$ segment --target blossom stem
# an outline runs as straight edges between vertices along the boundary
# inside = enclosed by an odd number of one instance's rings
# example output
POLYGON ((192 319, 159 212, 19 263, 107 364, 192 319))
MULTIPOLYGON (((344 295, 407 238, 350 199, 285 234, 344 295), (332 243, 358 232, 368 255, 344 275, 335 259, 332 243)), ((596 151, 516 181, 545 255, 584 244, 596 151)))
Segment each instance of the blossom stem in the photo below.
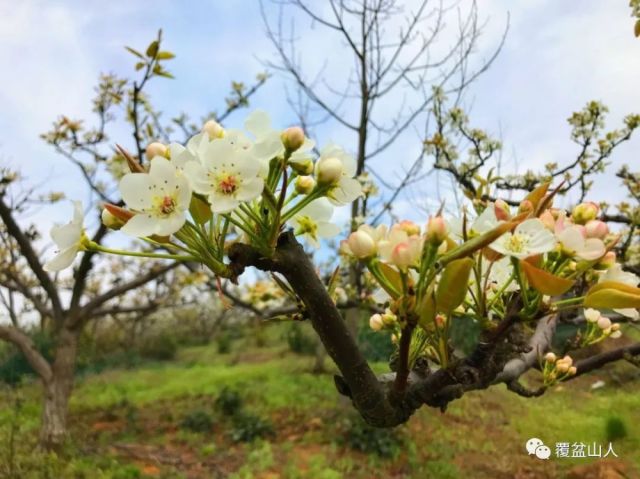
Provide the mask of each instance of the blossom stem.
POLYGON ((163 259, 171 259, 179 261, 193 261, 198 259, 192 255, 179 255, 158 253, 126 251, 109 248, 93 242, 90 245, 90 249, 92 250, 110 254, 125 256, 140 257, 163 259))

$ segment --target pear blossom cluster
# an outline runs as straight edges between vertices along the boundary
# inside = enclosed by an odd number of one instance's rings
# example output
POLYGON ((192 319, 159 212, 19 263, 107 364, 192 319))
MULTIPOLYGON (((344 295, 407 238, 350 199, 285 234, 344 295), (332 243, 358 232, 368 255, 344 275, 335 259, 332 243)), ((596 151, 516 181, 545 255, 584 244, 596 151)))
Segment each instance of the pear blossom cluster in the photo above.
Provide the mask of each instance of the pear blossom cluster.
MULTIPOLYGON (((463 217, 446 219, 439 213, 422 225, 407 220, 391 225, 362 225, 341 242, 340 251, 348 260, 363 262, 380 289, 371 293, 372 301, 386 306, 385 313, 372 315, 368 324, 375 331, 391 330, 396 341, 404 335, 409 335, 414 358, 420 356, 413 350, 418 347, 427 358, 444 366, 451 359, 450 326, 460 316, 472 317, 483 328, 489 328, 508 314, 508 306, 517 297, 521 305, 518 314, 523 322, 533 321, 545 314, 585 307, 586 326, 577 333, 577 344, 583 346, 609 338, 621 337, 621 326, 602 314, 601 308, 637 320, 640 301, 639 277, 621 270, 613 250, 619 237, 610 232, 607 224, 598 218, 601 209, 594 203, 581 203, 569 211, 553 207, 554 192, 545 183, 514 208, 501 199, 479 205, 475 215, 465 213, 463 217)), ((564 373, 564 362, 559 362, 560 373, 564 373)))
POLYGON ((147 146, 145 166, 123 150, 119 151, 126 161, 129 172, 120 176, 119 187, 124 205, 105 204, 101 219, 106 226, 142 240, 154 249, 145 253, 114 250, 91 242, 84 236, 81 216, 77 214, 71 224, 54 228, 52 235, 59 252, 47 265, 52 272, 71 266, 77 252, 89 249, 115 254, 151 257, 200 262, 220 277, 230 277, 231 273, 225 261, 226 248, 230 241, 244 241, 266 255, 274 250, 277 238, 284 229, 289 228, 311 245, 318 247, 321 239, 336 236, 341 229, 331 221, 335 207, 348 204, 363 194, 361 184, 356 178, 356 163, 352 156, 337 145, 329 144, 316 153, 314 141, 306 137, 302 129, 294 126, 281 131, 274 128, 268 115, 262 111, 255 111, 245 120, 245 130, 226 129, 213 120, 207 121, 200 132, 183 144, 152 142, 147 146))
POLYGON ((573 359, 567 355, 559 359, 553 352, 548 352, 544 358, 544 363, 541 367, 543 376, 543 386, 550 387, 577 374, 577 368, 573 364, 573 359))

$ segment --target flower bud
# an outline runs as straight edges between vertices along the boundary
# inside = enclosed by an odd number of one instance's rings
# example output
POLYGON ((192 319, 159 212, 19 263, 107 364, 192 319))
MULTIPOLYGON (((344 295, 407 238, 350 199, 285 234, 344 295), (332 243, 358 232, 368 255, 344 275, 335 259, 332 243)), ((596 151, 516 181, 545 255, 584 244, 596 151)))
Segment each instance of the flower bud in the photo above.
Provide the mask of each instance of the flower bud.
POLYGON ((391 335, 391 341, 393 344, 397 344, 399 340, 399 337, 395 333, 391 335))
POLYGON ((571 366, 568 370, 567 373, 572 376, 576 374, 577 372, 577 368, 575 366, 571 366))
POLYGON ((496 218, 501 221, 506 221, 510 219, 510 209, 508 204, 503 200, 499 199, 494 202, 494 207, 496 218))
POLYGON ((587 238, 593 238, 604 239, 608 235, 609 231, 608 225, 602 221, 598 220, 592 220, 587 222, 585 226, 585 232, 587 238))
POLYGON ((319 160, 316 166, 316 174, 318 183, 322 185, 333 184, 337 183, 341 179, 343 172, 343 165, 340 159, 333 157, 323 159, 319 160))
POLYGON ((151 160, 157 156, 165 157, 166 158, 168 154, 168 148, 163 144, 159 142, 152 142, 147 146, 145 151, 147 159, 151 160))
POLYGON ((609 251, 603 256, 605 257, 601 258, 597 265, 596 264, 597 269, 608 269, 613 266, 616 262, 616 253, 613 251, 609 251))
POLYGON ((571 357, 567 355, 566 355, 560 360, 568 364, 569 366, 573 364, 573 361, 571 357))
POLYGON ((420 233, 420 227, 415 223, 409 220, 404 220, 399 223, 397 227, 406 233, 410 236, 415 235, 419 235, 420 233))
POLYGON ((595 203, 591 202, 587 202, 579 204, 575 207, 572 213, 572 218, 575 223, 580 224, 585 224, 590 221, 595 219, 597 216, 599 211, 599 207, 595 203))
POLYGON ((108 228, 114 230, 119 230, 124 224, 124 222, 116 217, 109 211, 104 207, 101 214, 101 219, 103 224, 108 228))
POLYGON ((350 234, 347 240, 348 247, 353 255, 358 258, 366 258, 375 254, 376 248, 375 242, 371 236, 363 231, 359 230, 350 234))
POLYGON ((601 313, 597 310, 592 308, 588 308, 584 310, 584 315, 587 322, 595 323, 596 322, 600 319, 601 315, 601 313))
POLYGON ((305 140, 304 132, 301 127, 291 127, 284 130, 281 135, 281 140, 287 151, 292 152, 298 150, 303 144, 305 140))
POLYGON ((622 332, 619 330, 615 330, 617 331, 612 331, 609 337, 613 339, 617 339, 621 337, 622 336, 622 332))
POLYGON ((219 139, 224 136, 224 130, 220 124, 214 120, 209 120, 202 126, 202 132, 207 133, 210 140, 219 139))
POLYGON ((604 316, 602 316, 598 319, 597 324, 600 329, 605 330, 611 327, 612 325, 610 319, 604 316))
POLYGON ((391 253, 391 262, 397 266, 402 269, 407 269, 413 262, 413 256, 410 247, 407 243, 398 243, 393 249, 391 253))
POLYGON ((571 366, 570 367, 569 363, 559 360, 556 364, 556 370, 563 373, 568 371, 569 370, 571 366))
POLYGON ((533 203, 529 200, 523 200, 520 204, 519 206, 518 213, 526 213, 534 211, 534 207, 533 203))
POLYGON ((306 195, 310 193, 314 189, 315 185, 315 180, 310 176, 299 176, 296 180, 295 185, 295 189, 297 193, 306 195))
POLYGON ((397 316, 388 308, 387 308, 382 316, 382 320, 383 322, 386 326, 390 326, 396 323, 397 321, 397 316))
POLYGON ((290 161, 288 164, 294 171, 300 175, 310 175, 313 171, 314 168, 312 159, 306 159, 301 161, 290 161))
POLYGON ((611 330, 615 332, 620 330, 620 324, 618 323, 613 323, 611 327, 611 330))
POLYGON ((381 315, 379 314, 375 314, 370 317, 369 324, 371 329, 375 331, 380 331, 384 326, 383 320, 381 315))
POLYGON ((426 235, 426 239, 433 244, 437 245, 442 243, 446 239, 448 232, 448 228, 446 223, 441 216, 436 216, 434 217, 430 217, 428 221, 426 235))
POLYGON ((549 363, 555 363, 557 359, 557 356, 552 352, 548 352, 545 356, 545 361, 549 363))

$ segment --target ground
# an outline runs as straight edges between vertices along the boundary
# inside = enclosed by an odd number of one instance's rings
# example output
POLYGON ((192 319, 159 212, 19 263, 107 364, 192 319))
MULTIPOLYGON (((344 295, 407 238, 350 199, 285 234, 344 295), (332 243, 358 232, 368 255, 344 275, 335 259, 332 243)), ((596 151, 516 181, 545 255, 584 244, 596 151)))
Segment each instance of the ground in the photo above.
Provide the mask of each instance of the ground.
POLYGON ((28 454, 30 459, 12 459, 23 464, 19 477, 156 478, 316 478, 320 479, 357 478, 621 478, 640 477, 640 433, 634 426, 640 423, 639 375, 636 368, 624 363, 557 388, 536 399, 519 398, 501 386, 469 394, 451 404, 446 413, 423 407, 407 424, 397 429, 391 442, 387 433, 377 434, 361 429, 348 401, 338 395, 333 385, 332 372, 312 374, 313 358, 292 354, 284 343, 259 348, 244 342, 226 354, 218 354, 214 345, 181 348, 175 361, 145 364, 136 369, 113 369, 80 377, 71 403, 71 440, 63 459, 42 458, 39 466, 31 464, 39 411, 37 383, 28 383, 0 398, 0 423, 5 431, 14 420, 21 425, 14 433, 15 455, 28 454), (241 392, 245 411, 271 421, 274 433, 249 443, 233 441, 233 420, 216 410, 215 401, 225 387, 241 392), (610 438, 617 458, 555 458, 555 442, 598 443, 607 448, 610 438), (536 436, 552 448, 552 457, 547 462, 526 454, 525 441, 536 436), (201 411, 214 422, 198 433, 184 428, 185 417, 201 411), (355 450, 362 442, 387 456, 355 450), (12 406, 16 397, 22 398, 19 410, 12 406), (604 387, 592 389, 597 380, 605 381, 604 387), (613 432, 606 427, 613 422, 620 424, 613 432))

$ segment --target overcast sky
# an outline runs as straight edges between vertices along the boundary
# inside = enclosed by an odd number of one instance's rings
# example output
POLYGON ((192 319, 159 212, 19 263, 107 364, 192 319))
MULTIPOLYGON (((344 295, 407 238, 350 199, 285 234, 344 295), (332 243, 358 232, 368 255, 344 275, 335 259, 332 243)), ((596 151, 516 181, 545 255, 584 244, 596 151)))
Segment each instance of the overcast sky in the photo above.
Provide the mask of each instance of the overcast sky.
MULTIPOLYGON (((196 117, 220 106, 231 79, 248 81, 265 68, 261 61, 272 57, 273 52, 264 35, 258 0, 162 1, 12 1, 0 0, 0 103, 0 162, 17 167, 33 182, 45 182, 50 189, 63 190, 71 197, 82 197, 80 176, 37 137, 60 113, 79 118, 89 117, 94 84, 100 72, 111 71, 125 76, 131 73, 132 59, 121 46, 144 47, 162 26, 167 47, 178 55, 169 65, 177 80, 159 80, 149 91, 170 116, 185 110, 196 117)), ((566 118, 590 99, 601 100, 611 107, 610 126, 616 126, 627 112, 640 112, 640 39, 633 38, 633 24, 626 1, 580 0, 479 0, 480 17, 487 23, 475 56, 478 61, 491 55, 510 16, 510 29, 503 49, 491 69, 469 88, 464 103, 471 108, 471 122, 500 136, 505 144, 504 161, 508 168, 525 168, 553 161, 561 163, 575 157, 576 147, 570 143, 566 118)), ((344 81, 352 64, 341 44, 307 22, 297 22, 301 50, 310 68, 317 68, 330 54, 327 74, 337 82, 344 81)), ((252 106, 270 111, 277 125, 287 126, 294 120, 284 100, 283 79, 276 74, 253 100, 252 106)), ((376 170, 391 176, 400 164, 409 164, 420 146, 414 134, 409 131, 396 148, 376 163, 376 170)), ((621 163, 640 165, 637 153, 640 140, 636 139, 621 147, 607 173, 610 180, 621 163)), ((329 125, 316 130, 321 143, 334 139, 353 151, 355 142, 340 127, 329 125)), ((598 199, 618 198, 621 191, 615 181, 601 181, 593 195, 598 199)), ((67 218, 69 211, 47 212, 47 218, 67 218)), ((231 119, 233 125, 240 125, 245 112, 231 119)), ((398 205, 400 212, 412 210, 406 201, 398 205)), ((327 6, 323 0, 309 0, 310 5, 327 6)), ((113 140, 126 143, 128 138, 113 140)))

